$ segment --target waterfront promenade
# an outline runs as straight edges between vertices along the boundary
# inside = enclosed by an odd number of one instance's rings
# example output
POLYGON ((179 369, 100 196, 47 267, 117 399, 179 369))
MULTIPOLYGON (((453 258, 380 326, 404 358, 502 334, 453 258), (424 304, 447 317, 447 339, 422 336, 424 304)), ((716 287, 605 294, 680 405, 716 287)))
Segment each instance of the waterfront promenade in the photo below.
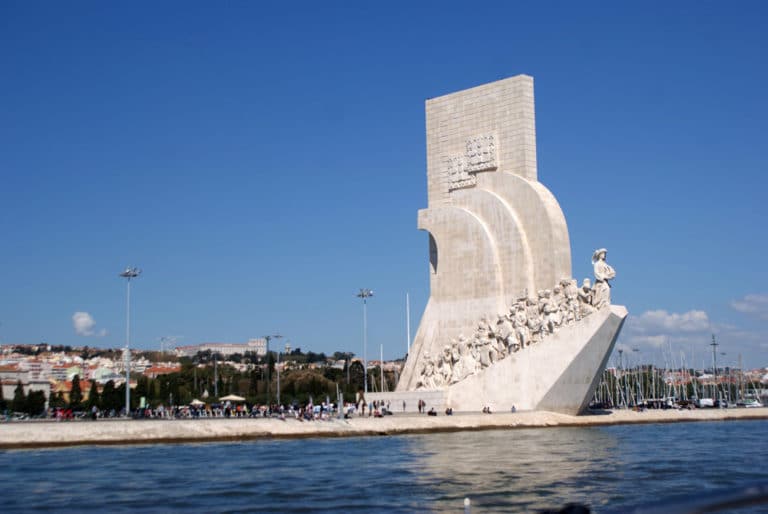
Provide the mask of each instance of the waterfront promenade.
POLYGON ((642 412, 628 411, 608 411, 598 414, 575 416, 546 412, 495 413, 491 414, 473 413, 431 416, 414 414, 397 414, 383 418, 363 417, 312 421, 242 418, 141 420, 112 420, 60 422, 50 421, 8 422, 0 424, 0 449, 59 447, 63 446, 172 443, 246 440, 273 438, 344 437, 456 431, 625 424, 768 419, 768 408, 751 409, 651 410, 642 412))

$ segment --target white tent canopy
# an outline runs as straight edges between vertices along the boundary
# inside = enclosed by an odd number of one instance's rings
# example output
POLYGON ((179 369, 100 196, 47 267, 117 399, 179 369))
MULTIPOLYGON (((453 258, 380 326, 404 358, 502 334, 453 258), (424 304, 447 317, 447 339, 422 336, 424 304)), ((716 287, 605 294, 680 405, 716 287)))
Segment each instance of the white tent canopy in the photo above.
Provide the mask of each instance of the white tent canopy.
POLYGON ((244 402, 246 398, 236 395, 232 394, 219 398, 220 401, 225 401, 244 402))
POLYGON ((190 405, 195 406, 201 406, 206 404, 202 401, 198 399, 193 399, 190 403, 190 405))

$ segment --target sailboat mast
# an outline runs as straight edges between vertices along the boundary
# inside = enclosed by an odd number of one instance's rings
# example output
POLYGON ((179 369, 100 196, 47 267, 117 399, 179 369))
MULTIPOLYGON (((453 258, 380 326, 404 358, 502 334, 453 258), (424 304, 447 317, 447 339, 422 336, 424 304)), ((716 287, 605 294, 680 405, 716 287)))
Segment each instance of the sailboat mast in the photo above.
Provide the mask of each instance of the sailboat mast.
POLYGON ((741 354, 738 355, 739 369, 739 389, 740 399, 743 400, 744 398, 744 383, 743 379, 744 373, 742 362, 742 358, 741 354))
POLYGON ((719 395, 718 386, 717 364, 716 360, 717 348, 718 344, 715 339, 715 335, 712 333, 712 343, 709 345, 712 346, 713 358, 713 370, 714 376, 713 397, 716 401, 719 395))

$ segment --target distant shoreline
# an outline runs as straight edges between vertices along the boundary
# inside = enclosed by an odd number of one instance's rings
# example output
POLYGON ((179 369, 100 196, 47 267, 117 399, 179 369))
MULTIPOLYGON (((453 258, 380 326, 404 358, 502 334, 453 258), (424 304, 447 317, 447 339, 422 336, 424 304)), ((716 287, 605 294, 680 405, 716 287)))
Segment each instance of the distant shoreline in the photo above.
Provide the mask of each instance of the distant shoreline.
POLYGON ((459 413, 452 416, 438 415, 397 414, 383 418, 355 417, 346 420, 308 421, 250 418, 183 419, 159 420, 111 420, 58 422, 52 421, 0 422, 0 449, 19 449, 50 448, 91 445, 177 444, 182 443, 225 442, 267 439, 379 436, 462 431, 558 427, 578 427, 635 424, 746 420, 768 419, 768 408, 749 409, 716 409, 688 410, 609 411, 576 416, 548 412, 486 413, 459 413))

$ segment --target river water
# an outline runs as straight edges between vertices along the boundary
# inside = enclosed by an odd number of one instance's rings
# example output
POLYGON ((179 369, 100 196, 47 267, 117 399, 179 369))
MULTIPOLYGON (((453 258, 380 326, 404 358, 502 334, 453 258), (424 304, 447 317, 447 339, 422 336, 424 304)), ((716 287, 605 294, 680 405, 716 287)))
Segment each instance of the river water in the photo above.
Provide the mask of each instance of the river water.
POLYGON ((594 510, 617 509, 675 495, 699 493, 768 478, 768 445, 765 440, 768 421, 732 421, 599 427, 500 430, 380 437, 248 441, 243 443, 155 445, 0 451, 0 512, 258 512, 315 511, 340 512, 463 512, 463 498, 470 497, 473 512, 515 512, 557 508, 573 502, 586 504, 594 510))

